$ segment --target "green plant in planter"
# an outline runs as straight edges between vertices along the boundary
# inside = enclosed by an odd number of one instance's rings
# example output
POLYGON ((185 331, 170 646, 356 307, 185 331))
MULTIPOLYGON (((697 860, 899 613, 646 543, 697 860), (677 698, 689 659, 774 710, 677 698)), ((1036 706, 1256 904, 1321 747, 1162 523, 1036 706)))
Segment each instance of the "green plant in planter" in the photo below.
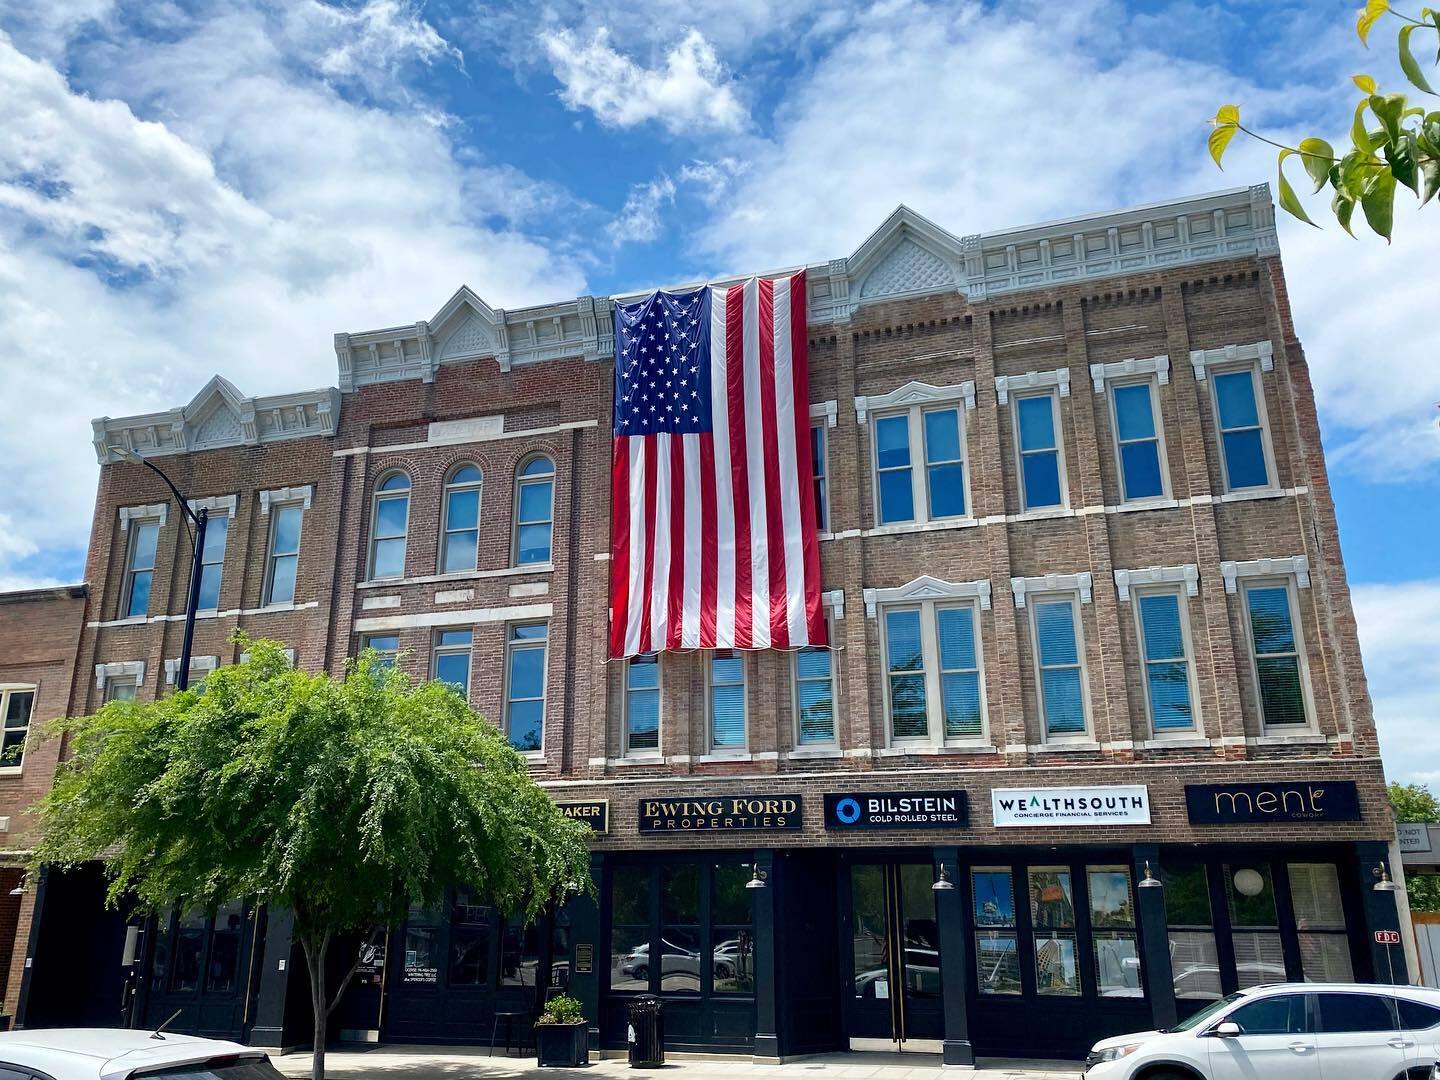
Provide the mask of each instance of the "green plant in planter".
POLYGON ((571 1025, 584 1023, 583 1006, 576 998, 568 995, 561 995, 548 1002, 537 1023, 541 1025, 571 1025))

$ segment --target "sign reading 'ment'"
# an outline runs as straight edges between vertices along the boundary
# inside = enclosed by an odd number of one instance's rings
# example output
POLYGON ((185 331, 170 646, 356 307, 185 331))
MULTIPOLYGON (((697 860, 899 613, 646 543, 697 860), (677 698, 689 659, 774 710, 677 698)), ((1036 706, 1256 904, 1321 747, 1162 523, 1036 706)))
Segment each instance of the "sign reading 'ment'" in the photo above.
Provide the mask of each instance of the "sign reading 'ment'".
POLYGON ((769 829, 800 829, 802 824, 800 794, 769 794, 683 799, 652 798, 639 800, 638 831, 643 833, 719 831, 769 829))
POLYGON ((1185 785, 1188 819, 1194 824, 1260 824, 1271 822, 1358 821, 1361 817, 1356 783, 1348 781, 1311 782, 1295 781, 1263 783, 1234 784, 1185 785))

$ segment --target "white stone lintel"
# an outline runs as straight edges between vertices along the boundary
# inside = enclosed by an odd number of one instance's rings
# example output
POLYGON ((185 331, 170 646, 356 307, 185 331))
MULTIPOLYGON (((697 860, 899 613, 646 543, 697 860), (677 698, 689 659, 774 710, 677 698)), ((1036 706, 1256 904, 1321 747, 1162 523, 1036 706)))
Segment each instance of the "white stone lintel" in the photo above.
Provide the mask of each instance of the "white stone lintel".
POLYGON ((1155 584, 1184 583, 1188 597, 1198 594, 1198 567, 1192 563, 1175 566, 1157 566, 1135 569, 1115 569, 1113 573, 1119 601, 1128 602, 1131 597, 1130 592, 1133 587, 1155 584))
POLYGON ((95 665, 96 688, 103 690, 107 679, 114 677, 134 677, 136 686, 143 686, 146 666, 144 661, 119 661, 113 662, 99 663, 95 665))
POLYGON ((1011 585, 1016 607, 1025 608, 1027 594, 1078 591, 1083 605, 1092 601, 1092 575, 1088 571, 1075 574, 1048 574, 1040 576, 1022 577, 1011 577, 1011 585))
POLYGON ((811 403, 809 410, 809 416, 811 420, 825 420, 827 428, 832 428, 836 426, 838 415, 838 403, 835 399, 826 401, 811 403))
MULTIPOLYGON (((219 665, 219 657, 212 655, 206 656, 192 656, 190 666, 192 675, 197 672, 206 673, 213 672, 219 665)), ((164 659, 164 666, 166 681, 172 685, 176 683, 179 669, 180 661, 178 657, 164 659)))
POLYGON ((892 391, 879 395, 857 396, 854 401, 858 424, 865 425, 869 414, 889 409, 920 405, 940 404, 963 401, 967 411, 975 408, 975 383, 971 380, 956 384, 938 386, 913 380, 892 391))
POLYGON ((997 402, 1001 405, 1007 404, 1010 393, 1043 388, 1057 387, 1061 397, 1070 396, 1070 374, 1068 366, 1048 371, 1032 371, 1021 375, 1007 376, 996 376, 995 383, 997 402))
POLYGON ((1212 349, 1191 351, 1190 360, 1196 379, 1201 382, 1207 378, 1207 368, 1223 364, 1259 361, 1263 371, 1273 371, 1273 347, 1269 339, 1249 344, 1231 344, 1212 349))
POLYGON ((168 515, 168 503, 161 503, 124 507, 119 508, 119 520, 121 532, 127 532, 131 521, 157 519, 161 527, 165 526, 168 515))
POLYGON ((1170 361, 1168 355, 1162 355, 1146 358, 1133 358, 1107 363, 1089 365, 1094 391, 1098 395, 1104 392, 1106 379, 1113 380, 1141 375, 1155 374, 1160 385, 1168 385, 1170 376, 1170 361))
POLYGON ((1289 557, 1268 558, 1246 561, 1221 561, 1220 568, 1227 594, 1236 592, 1238 579, 1251 577, 1294 576, 1298 588, 1308 588, 1310 584, 1308 557, 1303 554, 1289 557))
POLYGON ((989 609, 991 605, 991 582, 987 579, 959 582, 950 582, 923 575, 902 586, 890 588, 866 588, 863 593, 867 618, 875 618, 879 605, 935 600, 978 599, 982 609, 989 609))
POLYGON ((197 512, 201 509, 205 509, 212 518, 221 515, 233 519, 236 513, 237 501, 237 496, 232 494, 224 496, 213 496, 187 500, 190 509, 197 512))
POLYGON ((821 593, 822 607, 828 608, 836 620, 843 620, 845 609, 845 594, 843 588, 821 593))
POLYGON ((310 509, 313 497, 313 485, 302 485, 261 491, 259 495, 262 515, 268 516, 271 506, 285 503, 300 502, 306 510, 310 509))

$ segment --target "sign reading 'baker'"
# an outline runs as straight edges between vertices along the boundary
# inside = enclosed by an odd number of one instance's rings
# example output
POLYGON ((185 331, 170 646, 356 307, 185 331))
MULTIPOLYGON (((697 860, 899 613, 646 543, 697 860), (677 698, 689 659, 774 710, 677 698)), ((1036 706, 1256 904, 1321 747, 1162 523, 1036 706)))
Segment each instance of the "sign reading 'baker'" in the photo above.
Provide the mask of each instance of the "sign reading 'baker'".
POLYGON ((771 829, 798 830, 802 827, 801 798, 799 794, 747 795, 691 799, 643 799, 639 801, 638 829, 641 833, 720 831, 771 829))

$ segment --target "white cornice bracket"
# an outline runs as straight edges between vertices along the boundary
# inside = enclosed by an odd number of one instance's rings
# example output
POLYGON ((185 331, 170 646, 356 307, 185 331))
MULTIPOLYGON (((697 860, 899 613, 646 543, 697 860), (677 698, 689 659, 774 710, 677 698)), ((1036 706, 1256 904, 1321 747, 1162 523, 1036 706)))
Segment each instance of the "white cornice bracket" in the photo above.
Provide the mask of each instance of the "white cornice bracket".
POLYGON ((1259 361, 1262 371, 1273 372, 1273 344, 1268 340, 1248 344, 1230 344, 1219 348, 1190 351, 1190 362, 1197 381, 1205 381, 1209 367, 1226 364, 1259 361))
POLYGON ((1115 569, 1113 573, 1120 602, 1128 602, 1131 598, 1131 589, 1137 586, 1166 583, 1184 583, 1188 596, 1196 596, 1198 592, 1198 567, 1192 563, 1176 566, 1159 566, 1137 569, 1115 569))
POLYGON ((1294 576, 1298 588, 1309 588, 1310 584, 1308 557, 1303 554, 1289 557, 1271 558, 1237 562, 1233 561, 1224 561, 1219 564, 1227 593, 1235 593, 1238 579, 1250 577, 1285 576, 1294 576))
POLYGON ((262 516, 268 516, 272 505, 301 501, 304 509, 309 510, 312 504, 313 492, 313 485, 305 485, 260 491, 259 496, 262 516))
POLYGON ((1167 354, 1143 359, 1133 358, 1109 363, 1089 365, 1095 394, 1103 394, 1107 378, 1111 380, 1145 374, 1155 374, 1160 385, 1169 384, 1170 362, 1167 354))
POLYGON ((1092 599, 1092 576, 1090 572, 1083 572, 1076 574, 1052 574, 1030 577, 1011 577, 1011 584, 1016 608, 1025 608, 1027 594, 1079 591, 1082 604, 1089 604, 1092 599))
POLYGON ((1042 388, 1057 387, 1061 397, 1068 397, 1070 392, 1070 374, 1068 366, 1049 371, 1033 371, 1014 376, 995 376, 995 385, 998 405, 1006 404, 1010 393, 1042 388))
POLYGON ((811 420, 825 419, 827 429, 836 426, 838 414, 838 402, 834 400, 821 401, 810 404, 809 415, 811 420))

